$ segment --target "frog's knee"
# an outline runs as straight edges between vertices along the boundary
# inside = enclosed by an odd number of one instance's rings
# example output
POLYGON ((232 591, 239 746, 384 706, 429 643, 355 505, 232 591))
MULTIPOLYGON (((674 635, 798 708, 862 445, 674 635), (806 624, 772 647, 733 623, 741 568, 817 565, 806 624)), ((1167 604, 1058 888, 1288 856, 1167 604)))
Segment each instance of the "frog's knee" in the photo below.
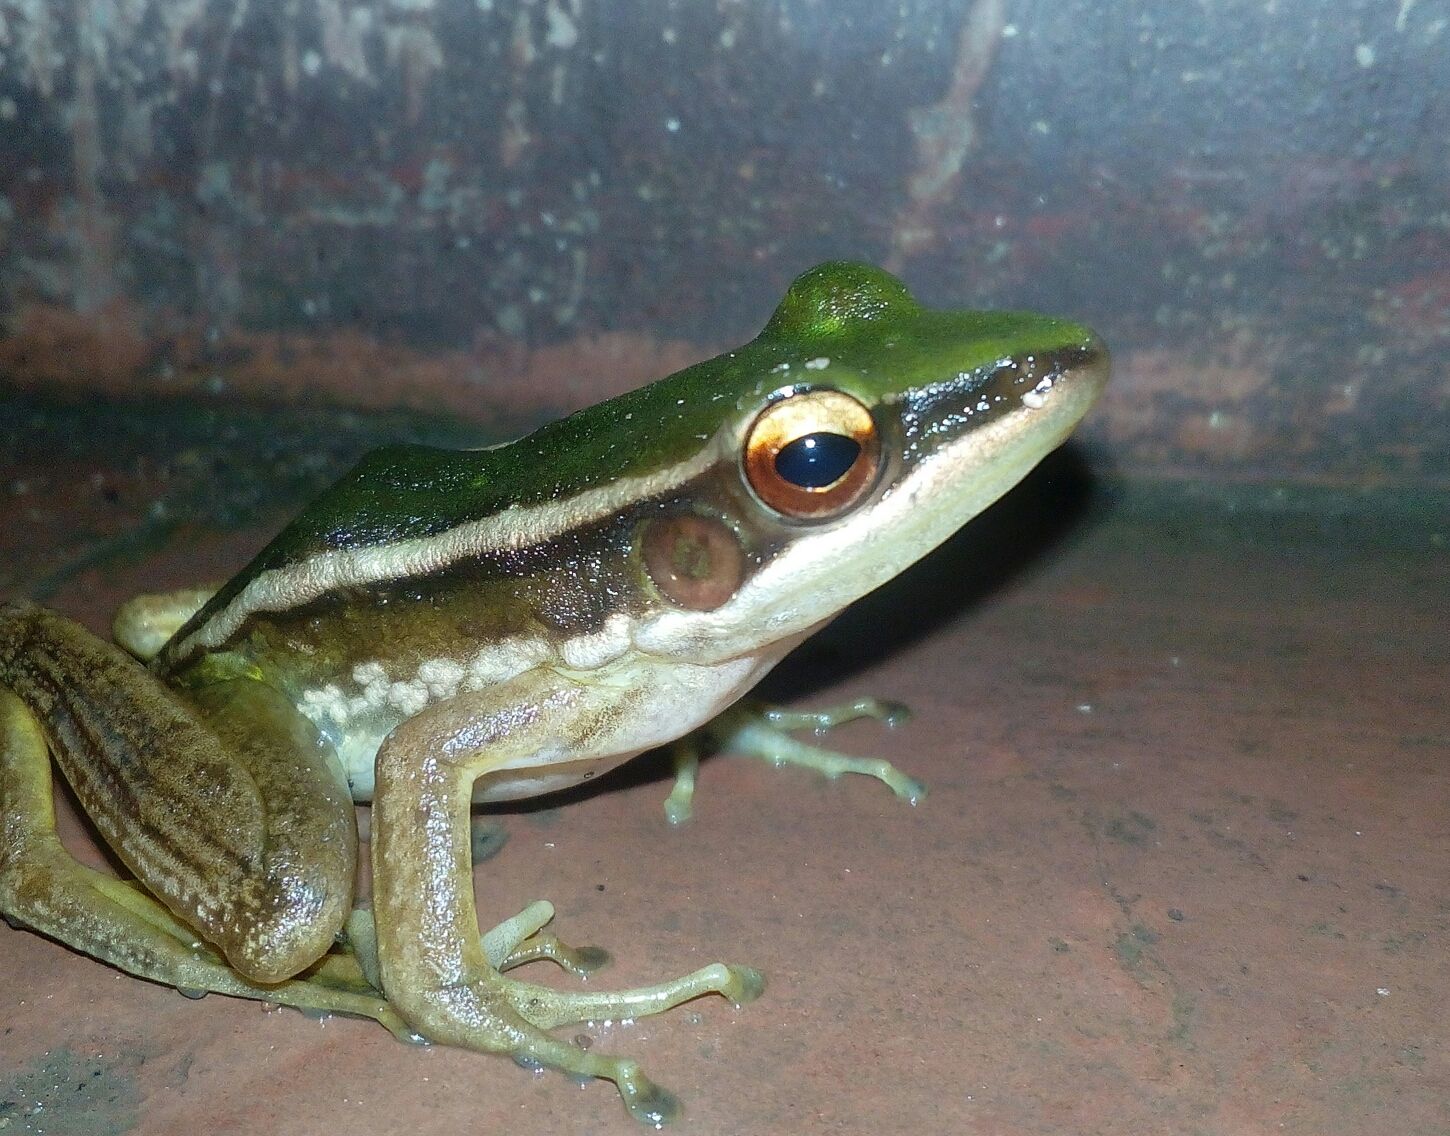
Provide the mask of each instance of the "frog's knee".
POLYGON ((216 939, 230 965, 244 977, 256 983, 273 984, 292 978, 319 960, 333 945, 351 906, 351 898, 305 874, 272 881, 263 899, 231 914, 216 939))

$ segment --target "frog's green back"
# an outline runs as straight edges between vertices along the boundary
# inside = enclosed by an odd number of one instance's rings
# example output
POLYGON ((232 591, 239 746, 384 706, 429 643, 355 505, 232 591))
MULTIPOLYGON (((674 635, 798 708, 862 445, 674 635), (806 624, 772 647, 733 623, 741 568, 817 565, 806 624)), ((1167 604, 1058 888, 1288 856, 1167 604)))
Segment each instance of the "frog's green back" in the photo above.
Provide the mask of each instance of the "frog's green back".
POLYGON ((468 535, 469 548, 520 546, 609 514, 739 455, 714 444, 726 423, 741 426, 775 390, 799 385, 826 385, 844 391, 870 408, 940 383, 957 385, 1030 348, 1042 352, 1084 344, 1092 333, 1070 322, 1015 312, 947 312, 926 310, 888 273, 866 265, 829 261, 796 279, 760 336, 743 347, 561 419, 505 446, 476 452, 403 445, 375 451, 291 523, 199 612, 173 642, 192 645, 222 640, 249 612, 392 571, 374 566, 390 556, 401 569, 417 570, 416 561, 446 555, 450 535, 468 535))
POLYGON ((926 311, 892 275, 867 265, 830 261, 798 277, 760 335, 746 346, 546 425, 512 444, 485 451, 451 451, 416 445, 390 447, 373 452, 281 533, 242 576, 328 549, 353 548, 426 536, 515 507, 525 508, 568 499, 596 486, 647 475, 689 459, 706 445, 735 407, 755 404, 770 391, 812 378, 806 363, 836 355, 850 364, 850 374, 832 373, 831 380, 867 401, 879 400, 944 370, 953 374, 1010 355, 1029 334, 1044 343, 1044 330, 1058 325, 1063 344, 1083 339, 1084 330, 1067 322, 1015 313, 926 311))

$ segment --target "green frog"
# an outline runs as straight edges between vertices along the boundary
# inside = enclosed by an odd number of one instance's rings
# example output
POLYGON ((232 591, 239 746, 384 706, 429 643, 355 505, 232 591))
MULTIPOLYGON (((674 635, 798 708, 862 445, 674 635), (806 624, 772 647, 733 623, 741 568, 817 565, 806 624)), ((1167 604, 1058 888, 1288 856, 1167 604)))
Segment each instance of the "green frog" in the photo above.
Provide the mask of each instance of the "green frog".
MULTIPOLYGON (((404 1039, 451 1044, 614 1083, 633 1116, 658 1127, 678 1104, 631 1060, 580 1047, 550 1032, 566 1023, 642 1017, 712 992, 743 1004, 764 988, 755 969, 720 963, 641 989, 558 991, 507 973, 544 959, 582 977, 606 959, 599 949, 570 947, 545 930, 555 912, 542 899, 482 934, 473 899, 470 804, 530 797, 571 786, 701 728, 726 747, 839 773, 869 773, 912 801, 922 788, 887 763, 850 758, 792 739, 789 730, 891 709, 868 701, 833 716, 742 710, 736 701, 805 636, 931 550, 1017 482, 1068 435, 1106 383, 1109 356, 1099 338, 1077 323, 1025 313, 928 311, 891 275, 861 264, 826 263, 796 279, 760 335, 745 346, 564 418, 504 446, 465 452, 406 445, 374 452, 299 516, 226 585, 136 600, 120 612, 114 647, 53 612, 24 603, 0 606, 0 913, 120 969, 198 995, 209 991, 376 1019, 404 1039), (94 871, 73 860, 55 838, 51 757, 134 882, 94 871), (372 903, 356 898, 356 801, 371 801, 372 903)), ((695 746, 683 747, 673 818, 689 813, 695 746)))

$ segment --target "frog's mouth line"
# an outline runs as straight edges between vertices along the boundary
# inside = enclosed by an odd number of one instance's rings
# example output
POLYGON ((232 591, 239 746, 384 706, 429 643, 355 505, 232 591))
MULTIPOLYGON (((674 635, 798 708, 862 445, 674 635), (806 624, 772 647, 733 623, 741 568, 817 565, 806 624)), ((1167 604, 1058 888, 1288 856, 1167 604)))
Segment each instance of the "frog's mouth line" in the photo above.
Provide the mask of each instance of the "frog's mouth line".
MULTIPOLYGON (((1017 483, 1068 436, 1102 390, 1108 375, 1108 351, 1094 340, 1086 344, 1039 356, 1032 383, 1013 391, 1010 405, 1000 404, 996 413, 965 414, 961 408, 967 393, 959 391, 944 399, 933 423, 957 422, 956 432, 945 430, 892 478, 875 501, 828 527, 802 533, 751 577, 732 600, 712 612, 664 612, 635 629, 634 645, 647 653, 686 656, 700 662, 719 662, 815 625, 877 587, 932 550, 1017 483)), ((985 388, 979 383, 970 395, 977 396, 985 388)))

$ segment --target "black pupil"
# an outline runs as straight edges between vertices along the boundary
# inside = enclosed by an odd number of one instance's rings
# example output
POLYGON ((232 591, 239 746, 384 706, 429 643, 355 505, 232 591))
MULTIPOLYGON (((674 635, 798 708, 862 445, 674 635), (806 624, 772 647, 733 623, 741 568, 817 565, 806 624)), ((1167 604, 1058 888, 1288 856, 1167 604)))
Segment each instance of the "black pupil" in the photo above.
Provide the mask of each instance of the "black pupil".
POLYGON ((776 470, 783 479, 802 488, 817 489, 826 487, 838 480, 851 468, 862 450, 860 444, 848 436, 829 432, 816 432, 797 438, 781 449, 775 456, 776 470))

